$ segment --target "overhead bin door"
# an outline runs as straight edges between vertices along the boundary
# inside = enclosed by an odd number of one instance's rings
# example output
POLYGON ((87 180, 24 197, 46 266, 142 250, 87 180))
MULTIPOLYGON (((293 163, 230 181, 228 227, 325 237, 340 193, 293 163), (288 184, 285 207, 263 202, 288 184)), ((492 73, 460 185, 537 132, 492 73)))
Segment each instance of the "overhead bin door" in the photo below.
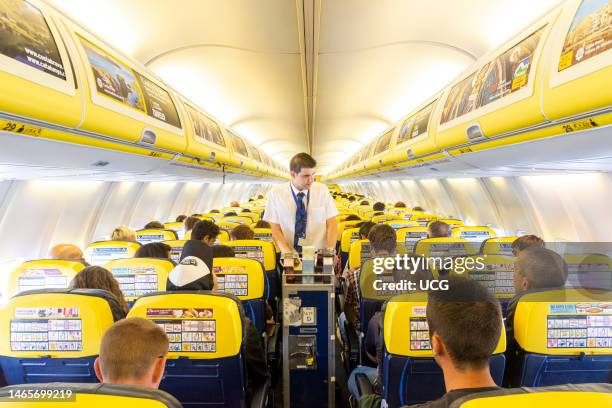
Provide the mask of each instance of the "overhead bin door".
POLYGON ((186 148, 186 140, 181 119, 171 94, 163 84, 140 68, 136 69, 133 64, 73 24, 68 23, 85 69, 86 84, 85 91, 85 119, 80 129, 131 142, 137 142, 144 146, 155 147, 182 154, 186 148))
MULTIPOLYGON (((612 2, 608 0, 570 0, 564 9, 547 48, 546 58, 550 61, 547 76, 546 86, 543 96, 544 113, 551 119, 571 118, 573 116, 609 108, 612 103, 612 35, 612 2)), ((563 127, 566 132, 593 127, 588 115, 585 120, 563 127)), ((596 125, 610 124, 610 118, 605 123, 594 119, 596 125)))
POLYGON ((434 138, 435 130, 435 126, 431 126, 430 119, 437 102, 436 99, 404 120, 398 133, 393 155, 392 160, 393 163, 404 162, 412 160, 416 157, 429 153, 435 150, 434 138))
MULTIPOLYGON (((0 112, 25 117, 72 128, 77 126, 81 119, 82 109, 81 90, 76 83, 72 65, 76 61, 71 61, 52 14, 44 4, 38 1, 12 0, 0 0, 0 112)), ((17 120, 6 120, 0 117, 0 130, 33 136, 44 136, 42 128, 34 126, 25 126, 17 120)))
POLYGON ((188 136, 189 142, 187 153, 191 155, 205 159, 213 159, 220 163, 231 164, 229 152, 227 145, 219 124, 214 120, 190 104, 185 99, 181 99, 193 127, 192 132, 192 137, 188 136))
POLYGON ((226 129, 227 134, 232 144, 233 151, 233 155, 237 156, 239 163, 239 167, 251 170, 255 169, 255 166, 253 166, 249 156, 247 148, 245 144, 241 138, 231 131, 226 129))

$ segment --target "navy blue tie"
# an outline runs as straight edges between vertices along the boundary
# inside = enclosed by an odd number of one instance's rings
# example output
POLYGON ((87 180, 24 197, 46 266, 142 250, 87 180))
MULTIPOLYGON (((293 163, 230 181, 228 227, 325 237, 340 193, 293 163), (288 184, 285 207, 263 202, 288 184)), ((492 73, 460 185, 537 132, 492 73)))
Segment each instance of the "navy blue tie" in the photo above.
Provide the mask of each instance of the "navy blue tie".
POLYGON ((296 207, 295 231, 294 238, 294 248, 299 252, 301 252, 302 247, 298 245, 299 238, 304 238, 305 236, 307 220, 307 211, 304 205, 303 200, 305 193, 301 192, 297 194, 296 207))

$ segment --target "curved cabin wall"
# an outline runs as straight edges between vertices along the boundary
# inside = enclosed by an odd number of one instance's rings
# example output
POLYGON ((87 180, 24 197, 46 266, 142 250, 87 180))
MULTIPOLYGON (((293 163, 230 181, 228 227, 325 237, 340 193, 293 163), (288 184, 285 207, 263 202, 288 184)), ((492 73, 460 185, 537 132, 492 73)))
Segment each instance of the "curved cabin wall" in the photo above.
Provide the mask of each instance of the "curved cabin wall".
MULTIPOLYGON (((403 168, 415 168, 432 161, 512 144, 559 135, 612 123, 612 43, 608 40, 612 34, 612 7, 609 2, 594 10, 592 0, 570 0, 552 11, 498 49, 482 57, 442 92, 441 97, 434 97, 407 116, 400 126, 392 159, 383 158, 383 163, 390 163, 403 168), (413 126, 410 119, 429 114, 427 133, 413 139, 405 133, 413 126), (432 112, 427 112, 430 103, 434 103, 432 112)), ((363 163, 353 156, 326 178, 332 180, 362 174, 363 163)))

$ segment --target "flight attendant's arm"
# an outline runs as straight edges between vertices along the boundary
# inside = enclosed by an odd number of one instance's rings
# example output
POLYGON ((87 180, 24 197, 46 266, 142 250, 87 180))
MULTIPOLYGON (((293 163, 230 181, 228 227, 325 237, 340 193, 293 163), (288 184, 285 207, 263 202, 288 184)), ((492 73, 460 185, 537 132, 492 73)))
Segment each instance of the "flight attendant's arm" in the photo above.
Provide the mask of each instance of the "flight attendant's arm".
POLYGON ((334 216, 327 219, 326 224, 326 241, 328 249, 335 249, 338 236, 337 221, 335 216, 334 216))
POLYGON ((282 230, 279 224, 271 223, 272 236, 275 242, 276 242, 282 253, 292 252, 294 250, 286 241, 282 230))

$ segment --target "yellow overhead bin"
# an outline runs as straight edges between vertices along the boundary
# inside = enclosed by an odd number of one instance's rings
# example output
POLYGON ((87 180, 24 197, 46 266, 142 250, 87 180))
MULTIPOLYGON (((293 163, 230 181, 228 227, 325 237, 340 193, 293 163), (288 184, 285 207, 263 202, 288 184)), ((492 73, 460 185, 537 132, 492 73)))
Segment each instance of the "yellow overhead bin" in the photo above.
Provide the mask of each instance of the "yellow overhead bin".
MULTIPOLYGON (((546 48, 547 67, 545 71, 544 90, 542 100, 545 115, 552 120, 561 119, 610 107, 612 102, 612 44, 609 40, 612 35, 612 26, 610 22, 611 2, 586 0, 568 0, 565 5, 546 48)), ((564 128, 565 132, 586 129, 594 125, 587 119, 583 122, 564 128)), ((600 119, 593 119, 594 124, 598 126, 611 123, 609 116, 605 122, 600 119)))
POLYGON ((238 167, 244 170, 256 170, 257 166, 253 162, 249 156, 248 150, 246 145, 242 139, 234 132, 227 128, 225 129, 228 141, 231 145, 232 151, 232 158, 234 162, 236 162, 238 167))
POLYGON ((184 128, 184 118, 181 118, 174 99, 168 87, 136 63, 116 52, 76 25, 64 19, 79 59, 74 62, 82 67, 85 116, 79 128, 83 130, 125 141, 137 143, 149 147, 154 147, 184 154, 187 144, 184 128))
MULTIPOLYGON (((71 60, 53 13, 44 3, 39 1, 12 0, 0 2, 0 25, 2 29, 2 46, 0 50, 0 112, 73 128, 79 124, 82 114, 82 86, 76 86, 73 65, 79 61, 71 60)), ((0 130, 36 137, 43 136, 41 127, 28 126, 18 121, 7 120, 0 123, 0 130)))
POLYGON ((392 152, 395 141, 395 126, 384 133, 373 142, 372 156, 367 162, 365 166, 366 170, 380 169, 380 167, 389 164, 392 159, 392 152))

